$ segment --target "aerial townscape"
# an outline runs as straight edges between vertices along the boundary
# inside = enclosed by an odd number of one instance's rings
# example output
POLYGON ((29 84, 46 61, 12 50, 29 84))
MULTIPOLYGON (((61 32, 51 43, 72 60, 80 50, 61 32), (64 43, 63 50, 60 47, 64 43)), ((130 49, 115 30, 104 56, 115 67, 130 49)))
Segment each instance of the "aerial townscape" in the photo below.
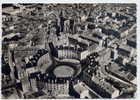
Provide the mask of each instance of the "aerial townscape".
POLYGON ((60 4, 58 3, 54 4, 32 3, 19 3, 15 4, 2 4, 2 45, 1 68, 1 94, 3 99, 58 99, 79 98, 83 99, 112 98, 137 98, 137 71, 136 60, 137 56, 136 29, 136 4, 127 3, 123 4, 115 3, 113 4, 109 3, 77 4, 60 4))

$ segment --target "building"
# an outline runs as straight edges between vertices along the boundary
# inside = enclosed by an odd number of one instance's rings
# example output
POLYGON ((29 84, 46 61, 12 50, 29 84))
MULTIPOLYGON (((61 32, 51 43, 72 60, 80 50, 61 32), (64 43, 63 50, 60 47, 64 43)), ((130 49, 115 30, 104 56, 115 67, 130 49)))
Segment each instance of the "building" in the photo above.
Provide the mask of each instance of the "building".
POLYGON ((69 94, 69 90, 70 88, 69 87, 70 81, 66 79, 60 78, 53 78, 45 77, 44 82, 45 82, 44 85, 43 91, 49 96, 57 98, 58 97, 69 97, 70 95, 69 94))
POLYGON ((135 56, 136 54, 134 53, 136 53, 135 49, 134 49, 128 45, 120 45, 118 49, 117 48, 118 52, 118 55, 123 58, 125 59, 124 62, 124 64, 130 60, 130 58, 135 56), (128 61, 125 61, 126 60, 128 61))
POLYGON ((132 36, 131 38, 127 40, 127 45, 132 46, 130 47, 136 48, 136 36, 132 36))
POLYGON ((84 39, 92 42, 96 44, 99 44, 99 42, 101 39, 94 37, 93 37, 86 35, 82 35, 84 34, 80 35, 80 37, 84 39))
POLYGON ((87 85, 82 82, 79 83, 75 85, 74 86, 74 90, 79 94, 81 99, 86 99, 99 98, 98 95, 97 95, 92 91, 91 91, 87 85))
POLYGON ((98 52, 99 57, 98 55, 97 60, 98 61, 100 65, 104 65, 108 63, 111 59, 111 50, 108 48, 106 49, 98 52))
POLYGON ((105 80, 100 77, 99 77, 94 74, 96 70, 91 68, 89 70, 87 67, 83 73, 83 79, 82 80, 94 91, 99 95, 104 98, 114 98, 118 96, 119 96, 119 90, 118 90, 109 83, 105 81, 105 80))
POLYGON ((58 54, 58 58, 61 59, 75 59, 79 60, 80 52, 78 51, 79 50, 74 47, 64 46, 59 46, 58 48, 57 46, 58 54))
POLYGON ((116 63, 111 63, 113 64, 109 65, 108 66, 107 72, 112 75, 127 82, 129 83, 134 80, 135 80, 135 76, 130 72, 126 70, 128 69, 125 69, 125 66, 120 66, 120 65, 116 63))
POLYGON ((89 95, 89 90, 82 85, 82 83, 79 83, 74 86, 75 91, 79 94, 81 99, 82 99, 86 98, 87 100, 87 98, 90 99, 92 98, 90 94, 89 95))
POLYGON ((2 12, 4 13, 2 13, 3 17, 2 15, 2 21, 4 22, 8 22, 13 21, 13 18, 10 14, 2 12))
POLYGON ((23 70, 19 72, 19 79, 21 83, 23 94, 29 91, 31 87, 29 80, 29 78, 27 72, 24 70, 23 70))

